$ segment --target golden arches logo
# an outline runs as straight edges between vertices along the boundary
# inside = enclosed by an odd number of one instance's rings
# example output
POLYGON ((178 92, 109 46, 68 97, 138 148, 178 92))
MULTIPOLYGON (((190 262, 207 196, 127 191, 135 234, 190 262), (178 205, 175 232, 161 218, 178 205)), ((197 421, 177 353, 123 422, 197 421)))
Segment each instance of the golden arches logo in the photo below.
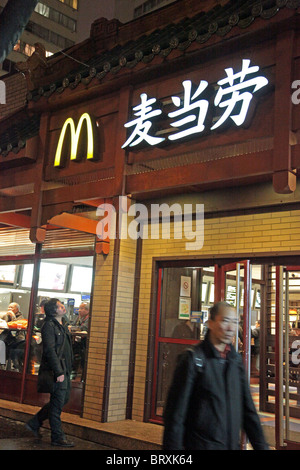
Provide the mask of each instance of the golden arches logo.
POLYGON ((94 154, 94 137, 93 126, 91 118, 88 113, 83 113, 80 118, 76 129, 74 121, 72 118, 69 118, 65 121, 61 131, 56 151, 54 163, 54 167, 58 167, 61 166, 62 152, 63 145, 65 138, 65 136, 68 126, 70 127, 71 141, 70 160, 77 160, 77 153, 80 135, 82 130, 83 123, 85 122, 87 127, 87 154, 86 158, 91 160, 95 159, 94 154))

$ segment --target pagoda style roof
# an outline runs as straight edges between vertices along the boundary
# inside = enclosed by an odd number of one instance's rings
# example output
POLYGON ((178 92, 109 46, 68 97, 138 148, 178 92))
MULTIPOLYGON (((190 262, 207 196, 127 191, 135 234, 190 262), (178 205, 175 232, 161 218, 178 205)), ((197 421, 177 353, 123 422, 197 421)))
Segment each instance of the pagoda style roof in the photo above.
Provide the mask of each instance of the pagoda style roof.
POLYGON ((14 114, 7 117, 1 121, 0 142, 0 156, 5 157, 12 151, 17 154, 26 145, 26 141, 39 134, 40 122, 40 115, 29 113, 25 107, 19 110, 14 114))
MULTIPOLYGON (((225 3, 221 2, 207 11, 202 11, 202 4, 208 2, 197 2, 201 11, 188 17, 173 21, 164 26, 146 33, 123 44, 118 44, 110 49, 102 51, 88 59, 81 61, 74 58, 75 67, 65 75, 54 81, 29 92, 27 97, 29 101, 37 101, 43 96, 47 98, 54 93, 62 93, 67 89, 74 90, 81 83, 87 85, 94 80, 100 82, 110 75, 115 76, 125 68, 132 70, 140 63, 150 64, 158 55, 166 59, 174 49, 184 52, 188 50, 195 41, 199 45, 207 43, 214 35, 224 39, 234 28, 245 30, 258 19, 268 20, 274 17, 281 9, 296 9, 300 7, 300 0, 230 0, 225 3)), ((121 30, 129 25, 134 29, 136 24, 144 18, 139 18, 127 24, 118 26, 115 22, 113 28, 121 30)), ((161 9, 165 11, 177 2, 161 9)), ((102 19, 111 26, 112 22, 102 19)), ((151 13, 158 15, 161 10, 151 13)), ((90 35, 93 36, 93 27, 90 35)))
MULTIPOLYGON (((142 64, 150 64, 158 56, 166 60, 175 49, 185 55, 195 43, 203 47, 214 37, 225 38, 236 28, 236 36, 240 35, 242 30, 246 30, 259 19, 270 20, 282 10, 297 10, 300 6, 300 0, 236 0, 220 1, 212 7, 213 1, 179 0, 178 1, 150 14, 123 25, 117 20, 109 20, 102 18, 93 22, 90 38, 66 51, 59 52, 47 60, 48 68, 38 75, 36 81, 31 80, 30 84, 39 83, 37 87, 31 86, 27 94, 27 103, 32 102, 31 113, 24 119, 24 110, 9 118, 10 128, 3 124, 7 119, 1 122, 0 141, 0 154, 5 157, 12 149, 16 154, 25 144, 26 140, 38 134, 40 117, 34 115, 35 111, 34 103, 39 101, 43 97, 47 99, 54 94, 61 94, 66 90, 76 90, 79 84, 88 85, 93 81, 101 82, 115 77, 126 70, 130 71, 142 64), (156 18, 161 27, 149 29, 151 25, 156 24, 156 18), (189 16, 182 17, 186 11, 191 12, 189 16), (139 34, 144 28, 145 34, 139 34)), ((44 62, 38 51, 27 60, 33 62, 33 74, 28 74, 31 79, 39 66, 44 67, 44 62)), ((20 70, 26 75, 26 71, 20 70)))

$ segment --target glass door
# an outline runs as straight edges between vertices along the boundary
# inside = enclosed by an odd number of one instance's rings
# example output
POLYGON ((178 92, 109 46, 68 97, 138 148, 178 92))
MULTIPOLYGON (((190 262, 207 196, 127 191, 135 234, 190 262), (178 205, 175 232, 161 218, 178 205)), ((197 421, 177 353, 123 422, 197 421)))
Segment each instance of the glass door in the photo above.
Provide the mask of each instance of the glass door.
MULTIPOLYGON (((247 377, 250 384, 251 358, 251 288, 250 290, 251 282, 250 260, 246 260, 236 263, 230 263, 221 267, 220 292, 220 300, 225 301, 232 305, 236 309, 236 313, 239 321, 234 342, 235 344, 236 351, 242 354, 247 377)), ((243 434, 241 438, 241 448, 246 450, 247 440, 245 434, 243 434)))
POLYGON ((161 423, 168 391, 176 365, 178 355, 191 345, 198 343, 204 336, 206 331, 209 308, 213 305, 215 292, 214 284, 215 280, 214 273, 214 265, 205 267, 168 267, 159 269, 158 276, 158 290, 156 312, 155 341, 153 371, 151 407, 150 421, 161 423))
POLYGON ((239 321, 239 326, 236 333, 235 344, 236 350, 242 353, 245 367, 249 380, 250 380, 251 343, 251 297, 252 292, 251 285, 251 268, 250 261, 248 260, 220 266, 219 299, 230 303, 236 310, 239 321))
POLYGON ((276 449, 300 449, 300 444, 299 433, 293 432, 293 427, 294 421, 300 418, 300 266, 278 266, 276 269, 276 305, 275 328, 275 427, 276 449))
POLYGON ((250 264, 248 260, 222 266, 217 265, 197 267, 167 267, 158 269, 158 279, 154 347, 150 421, 161 423, 166 399, 176 365, 178 355, 188 347, 203 339, 207 330, 207 322, 210 309, 214 303, 220 300, 226 300, 234 306, 241 321, 240 327, 235 340, 236 348, 243 352, 247 366, 247 370, 250 374, 250 286, 251 282, 250 275, 250 264))

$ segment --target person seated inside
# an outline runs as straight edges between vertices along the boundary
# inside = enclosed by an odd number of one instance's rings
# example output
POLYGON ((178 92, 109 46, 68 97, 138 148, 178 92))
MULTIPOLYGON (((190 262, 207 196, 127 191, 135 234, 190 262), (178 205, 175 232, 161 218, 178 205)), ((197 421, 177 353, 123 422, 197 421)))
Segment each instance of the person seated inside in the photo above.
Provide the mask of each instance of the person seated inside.
POLYGON ((39 306, 39 310, 40 311, 36 312, 35 317, 34 330, 40 332, 42 326, 44 322, 45 316, 46 316, 45 313, 44 307, 47 302, 48 300, 49 302, 49 298, 45 298, 40 302, 39 306))
POLYGON ((8 312, 4 311, 0 313, 0 338, 1 344, 0 342, 1 354, 1 361, 0 368, 2 369, 6 369, 6 364, 9 357, 8 356, 9 345, 14 342, 14 339, 12 333, 8 327, 6 323, 12 321, 13 317, 13 316, 12 312, 8 312))
MULTIPOLYGON (((13 369, 16 371, 21 371, 23 367, 24 354, 25 344, 25 332, 20 329, 12 334, 13 339, 10 338, 10 343, 8 346, 8 356, 12 363, 13 369)), ((13 302, 9 304, 7 312, 7 317, 12 319, 8 321, 12 321, 24 319, 23 315, 20 310, 20 306, 17 302, 13 302)))
POLYGON ((73 339, 74 367, 75 371, 73 375, 77 375, 80 365, 81 367, 81 378, 83 381, 84 364, 85 360, 87 336, 89 324, 89 314, 90 306, 88 302, 82 302, 79 307, 78 314, 78 318, 71 324, 69 329, 72 333, 73 339), (76 333, 81 333, 77 335, 76 333))

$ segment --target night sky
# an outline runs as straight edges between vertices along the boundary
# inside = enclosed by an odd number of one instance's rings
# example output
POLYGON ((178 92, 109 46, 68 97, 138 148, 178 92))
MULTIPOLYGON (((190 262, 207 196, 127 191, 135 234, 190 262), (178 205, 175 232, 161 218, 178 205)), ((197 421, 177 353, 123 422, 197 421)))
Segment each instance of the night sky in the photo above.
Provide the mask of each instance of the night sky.
MULTIPOLYGON (((89 37, 91 24, 93 23, 93 21, 99 18, 104 17, 111 20, 114 16, 114 0, 80 0, 81 4, 80 12, 80 16, 78 22, 78 43, 89 37), (84 9, 82 7, 84 3, 84 9)), ((122 0, 125 2, 128 0, 122 0)))

